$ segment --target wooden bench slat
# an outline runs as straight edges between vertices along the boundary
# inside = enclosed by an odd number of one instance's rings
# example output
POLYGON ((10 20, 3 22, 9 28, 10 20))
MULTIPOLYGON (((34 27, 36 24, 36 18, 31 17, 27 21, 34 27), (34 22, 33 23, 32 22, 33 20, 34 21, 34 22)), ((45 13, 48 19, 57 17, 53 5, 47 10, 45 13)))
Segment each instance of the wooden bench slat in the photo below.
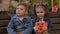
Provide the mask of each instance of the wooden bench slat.
POLYGON ((60 30, 53 30, 55 31, 51 31, 51 34, 60 34, 60 30))
POLYGON ((9 15, 5 14, 0 14, 0 20, 3 19, 1 20, 6 19, 10 19, 11 17, 9 15))
POLYGON ((60 30, 60 24, 52 24, 53 27, 51 28, 55 30, 60 30))
POLYGON ((7 33, 7 28, 0 28, 0 33, 5 34, 3 33, 7 33))
POLYGON ((60 19, 60 12, 52 13, 54 12, 49 12, 47 16, 47 17, 52 18, 54 18, 59 17, 60 19))
POLYGON ((0 26, 7 26, 9 22, 9 20, 0 20, 0 26))
POLYGON ((60 18, 49 18, 52 23, 55 24, 60 24, 60 18))

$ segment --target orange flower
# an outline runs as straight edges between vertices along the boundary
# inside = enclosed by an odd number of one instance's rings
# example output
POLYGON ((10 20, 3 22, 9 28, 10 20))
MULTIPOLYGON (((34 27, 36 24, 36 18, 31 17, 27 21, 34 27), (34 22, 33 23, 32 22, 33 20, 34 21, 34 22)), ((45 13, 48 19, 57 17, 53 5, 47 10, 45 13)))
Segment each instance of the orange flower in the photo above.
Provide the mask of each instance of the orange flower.
POLYGON ((36 31, 42 33, 44 31, 44 27, 47 27, 48 26, 46 22, 42 21, 43 22, 37 22, 35 23, 35 27, 36 27, 39 29, 36 31))

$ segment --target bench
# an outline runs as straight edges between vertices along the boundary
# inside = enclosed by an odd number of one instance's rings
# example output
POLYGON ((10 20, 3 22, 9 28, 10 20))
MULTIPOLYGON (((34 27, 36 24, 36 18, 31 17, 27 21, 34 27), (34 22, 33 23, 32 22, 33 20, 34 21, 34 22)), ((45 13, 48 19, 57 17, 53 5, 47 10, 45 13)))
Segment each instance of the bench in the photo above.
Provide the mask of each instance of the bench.
MULTIPOLYGON (((49 14, 48 12, 48 18, 51 20, 53 28, 52 29, 51 34, 58 34, 56 33, 60 34, 60 13, 54 13, 50 12, 49 14)), ((5 14, 0 14, 0 34, 6 34, 7 32, 7 30, 6 29, 9 22, 11 18, 9 15, 5 14)))
POLYGON ((0 34, 6 34, 7 32, 7 30, 6 29, 11 17, 9 15, 5 14, 0 14, 0 34))

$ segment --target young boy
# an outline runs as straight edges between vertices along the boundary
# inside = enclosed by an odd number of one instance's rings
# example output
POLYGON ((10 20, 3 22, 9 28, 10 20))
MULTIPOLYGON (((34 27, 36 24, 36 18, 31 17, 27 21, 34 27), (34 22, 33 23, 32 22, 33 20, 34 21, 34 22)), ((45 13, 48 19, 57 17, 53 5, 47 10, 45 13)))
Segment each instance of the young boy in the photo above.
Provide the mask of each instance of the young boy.
POLYGON ((28 10, 28 8, 26 4, 25 3, 21 3, 17 5, 16 11, 16 15, 12 17, 9 23, 7 28, 8 34, 31 34, 33 27, 31 18, 26 15, 26 14, 28 10))

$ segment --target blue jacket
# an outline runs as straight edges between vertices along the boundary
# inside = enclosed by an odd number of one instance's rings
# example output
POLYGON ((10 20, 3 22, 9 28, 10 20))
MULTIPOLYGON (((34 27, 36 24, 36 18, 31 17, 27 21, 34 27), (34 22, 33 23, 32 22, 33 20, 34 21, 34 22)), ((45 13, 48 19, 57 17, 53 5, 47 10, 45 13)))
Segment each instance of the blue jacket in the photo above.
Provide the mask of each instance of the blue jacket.
MULTIPOLYGON (((50 33, 52 28, 52 24, 50 20, 48 19, 47 19, 46 15, 43 19, 44 21, 48 23, 48 33, 50 33)), ((35 17, 33 21, 33 25, 41 19, 37 17, 35 17)))
POLYGON ((27 16, 24 17, 22 21, 18 19, 20 18, 16 15, 12 17, 9 23, 7 28, 8 34, 16 34, 16 32, 20 32, 22 34, 31 34, 32 30, 33 30, 33 26, 31 18, 27 16))

